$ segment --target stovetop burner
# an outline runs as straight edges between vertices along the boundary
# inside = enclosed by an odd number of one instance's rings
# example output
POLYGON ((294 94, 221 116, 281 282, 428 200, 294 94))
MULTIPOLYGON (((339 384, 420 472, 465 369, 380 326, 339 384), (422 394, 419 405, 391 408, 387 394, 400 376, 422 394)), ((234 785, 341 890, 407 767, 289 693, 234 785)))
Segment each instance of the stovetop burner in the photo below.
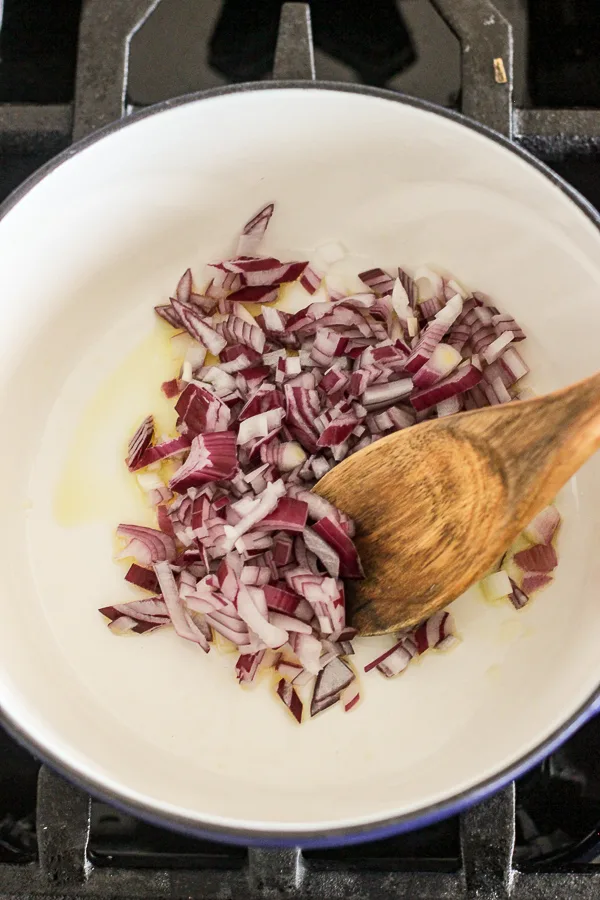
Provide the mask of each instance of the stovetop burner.
MULTIPOLYGON (((0 730, 0 897, 46 896, 247 898, 406 898, 412 900, 592 898, 600 894, 600 719, 591 720, 546 761, 495 796, 459 816, 386 840, 325 850, 258 850, 195 839, 152 826, 86 795, 43 767, 0 730)), ((311 0, 318 77, 386 86, 464 110, 516 139, 549 162, 596 205, 600 206, 600 111, 580 107, 600 105, 600 20, 593 0, 515 0, 497 0, 497 6, 513 25, 515 68, 511 71, 511 33, 501 16, 483 30, 487 0, 398 0, 311 0), (461 48, 472 34, 507 65, 508 82, 503 87, 481 78, 476 52, 461 62, 461 48)), ((0 200, 40 165, 76 138, 128 111, 192 90, 267 76, 274 64, 281 0, 87 0, 0 0, 0 200), (132 34, 125 111, 122 96, 126 74, 124 46, 132 34)), ((288 72, 293 61, 289 43, 281 32, 276 64, 288 72)), ((293 13, 297 27, 304 14, 298 7, 293 13)))

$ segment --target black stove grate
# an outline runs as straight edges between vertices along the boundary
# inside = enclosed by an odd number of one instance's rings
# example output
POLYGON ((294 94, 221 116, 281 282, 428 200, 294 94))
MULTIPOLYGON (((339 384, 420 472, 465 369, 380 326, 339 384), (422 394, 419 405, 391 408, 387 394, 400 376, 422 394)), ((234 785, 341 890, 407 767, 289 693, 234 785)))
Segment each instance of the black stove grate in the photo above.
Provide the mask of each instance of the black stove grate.
MULTIPOLYGON (((170 855, 168 844, 171 836, 163 831, 162 868, 128 865, 127 853, 117 860, 99 858, 89 852, 90 798, 43 766, 39 772, 37 806, 37 860, 20 864, 0 863, 0 898, 133 898, 183 900, 194 897, 210 900, 367 900, 528 900, 591 900, 600 896, 600 866, 576 862, 563 871, 559 866, 550 871, 525 871, 513 867, 515 836, 515 784, 460 815, 460 854, 458 859, 431 860, 400 858, 392 854, 393 840, 330 851, 272 850, 234 848, 188 839, 188 858, 179 838, 176 852, 170 855)), ((120 814, 101 804, 99 815, 119 820, 120 814)))
MULTIPOLYGON (((239 848, 166 832, 90 798, 20 750, 0 734, 0 898, 200 898, 204 900, 367 900, 509 900, 585 900, 600 897, 600 866, 588 861, 600 854, 600 771, 592 764, 600 744, 600 723, 595 719, 539 768, 459 817, 395 838, 353 846, 312 851, 239 848)), ((32 76, 41 45, 29 43, 30 59, 2 50, 0 92, 0 198, 72 141, 131 112, 126 85, 130 41, 161 0, 86 0, 81 9, 77 55, 67 49, 69 31, 79 16, 81 0, 49 0, 37 5, 30 0, 6 0, 3 33, 25 33, 35 9, 45 9, 49 63, 59 89, 51 94, 41 90, 32 76), (19 103, 8 102, 17 84, 19 103)), ((600 109, 513 108, 512 27, 487 0, 431 0, 460 42, 462 77, 461 106, 464 112, 509 136, 549 162, 600 206, 600 109), (495 76, 492 60, 502 59, 506 81, 495 76)), ((296 3, 284 5, 274 58, 276 79, 304 79, 315 75, 308 5, 296 3)), ((355 67, 372 83, 385 80, 385 72, 356 60, 355 67)), ((218 58, 219 42, 215 33, 213 62, 224 71, 231 61, 218 58)), ((411 53, 410 40, 393 65, 404 66, 411 53)), ((326 17, 326 6, 313 0, 315 16, 326 17)), ((343 50, 348 60, 355 50, 350 39, 343 50)), ((531 96, 545 98, 539 83, 531 96)), ((322 46, 333 40, 325 28, 322 46)), ((274 52, 266 47, 269 64, 274 52)))

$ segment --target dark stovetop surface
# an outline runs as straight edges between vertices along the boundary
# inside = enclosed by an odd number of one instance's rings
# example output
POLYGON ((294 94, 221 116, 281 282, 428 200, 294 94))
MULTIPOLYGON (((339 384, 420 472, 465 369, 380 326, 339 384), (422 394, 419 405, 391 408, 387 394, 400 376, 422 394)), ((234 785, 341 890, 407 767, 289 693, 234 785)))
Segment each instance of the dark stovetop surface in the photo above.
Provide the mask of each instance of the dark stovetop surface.
MULTIPOLYGON (((281 0, 163 0, 131 40, 128 97, 133 106, 143 106, 179 94, 225 83, 264 77, 271 69, 281 0)), ((456 104, 460 91, 459 43, 427 0, 334 0, 311 0, 318 77, 362 82, 396 89, 446 105, 456 104)), ((496 4, 513 23, 515 36, 515 97, 518 103, 544 107, 600 107, 600 20, 594 0, 498 0, 496 4)), ((80 0, 0 0, 0 102, 45 104, 68 103, 73 100, 80 0)), ((3 150, 0 171, 0 200, 45 160, 48 153, 8 148, 3 150)), ((600 179, 595 158, 565 160, 554 165, 558 171, 600 207, 600 179)))

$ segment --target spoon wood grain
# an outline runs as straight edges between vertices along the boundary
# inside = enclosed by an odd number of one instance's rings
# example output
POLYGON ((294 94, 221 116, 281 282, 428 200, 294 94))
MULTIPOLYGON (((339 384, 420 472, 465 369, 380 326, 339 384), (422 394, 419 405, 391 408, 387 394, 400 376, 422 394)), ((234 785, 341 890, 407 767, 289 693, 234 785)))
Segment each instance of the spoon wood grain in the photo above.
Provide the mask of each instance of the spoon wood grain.
POLYGON ((356 520, 357 528, 356 544, 365 570, 365 580, 346 582, 350 622, 363 634, 382 634, 414 625, 452 601, 486 573, 530 521, 600 446, 600 373, 569 387, 532 400, 513 402, 428 421, 386 437, 340 463, 320 480, 314 489, 356 520))

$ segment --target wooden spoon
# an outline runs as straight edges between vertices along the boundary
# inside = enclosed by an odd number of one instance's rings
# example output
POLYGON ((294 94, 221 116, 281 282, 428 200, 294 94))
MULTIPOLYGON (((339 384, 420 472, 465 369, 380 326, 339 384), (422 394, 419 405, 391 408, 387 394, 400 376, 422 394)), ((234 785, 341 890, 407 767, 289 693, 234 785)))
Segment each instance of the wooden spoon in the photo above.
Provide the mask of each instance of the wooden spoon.
POLYGON ((346 581, 349 621, 363 634, 382 634, 413 626, 450 603, 487 572, 535 515, 555 497, 556 493, 600 446, 600 373, 574 385, 539 398, 490 407, 432 420, 388 436, 341 462, 318 482, 314 490, 355 519, 357 526, 356 544, 365 570, 364 581, 346 581))

